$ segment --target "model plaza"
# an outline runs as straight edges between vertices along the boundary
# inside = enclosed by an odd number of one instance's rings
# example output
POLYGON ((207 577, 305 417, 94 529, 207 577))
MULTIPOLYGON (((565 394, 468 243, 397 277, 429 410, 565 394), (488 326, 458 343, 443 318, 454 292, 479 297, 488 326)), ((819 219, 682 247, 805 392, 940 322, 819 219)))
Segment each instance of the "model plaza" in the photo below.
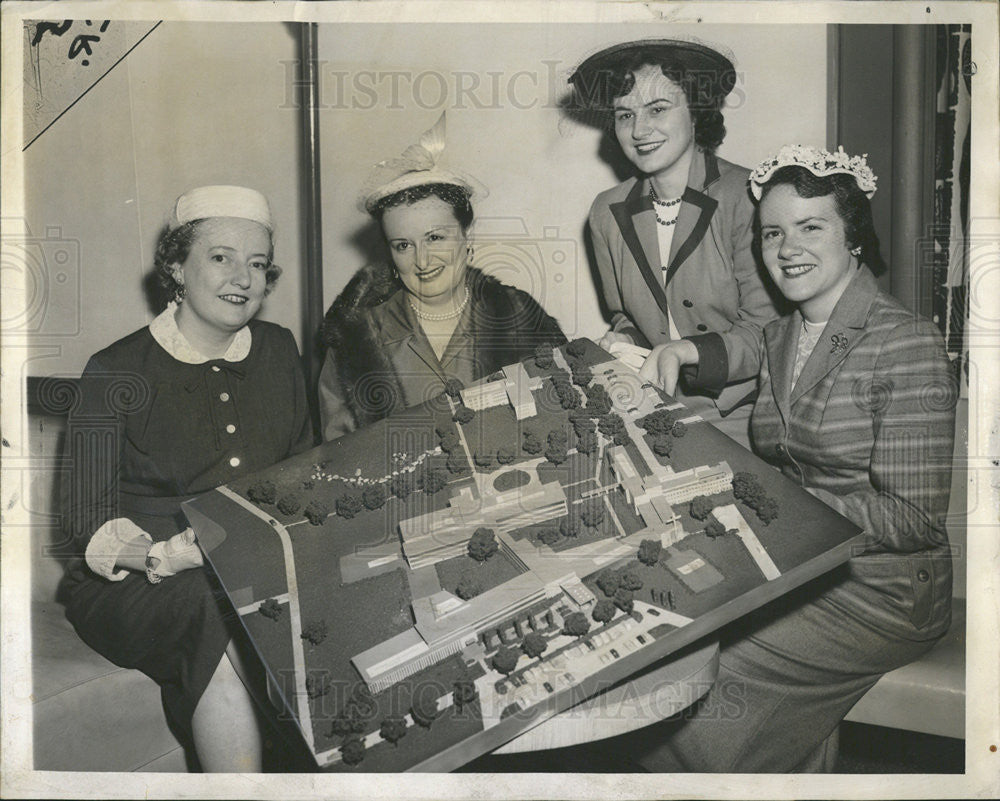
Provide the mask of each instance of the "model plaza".
MULTIPOLYGON (((625 423, 635 449, 618 446, 602 435, 592 485, 577 502, 603 500, 616 525, 618 535, 555 551, 515 532, 528 525, 561 519, 570 512, 571 503, 560 481, 541 482, 537 471, 547 460, 532 458, 467 477, 451 486, 448 507, 400 521, 399 531, 412 597, 415 626, 355 656, 352 661, 371 690, 378 692, 452 654, 461 653, 465 660, 486 662, 488 653, 534 629, 561 641, 562 619, 571 612, 589 613, 597 599, 581 580, 606 566, 634 555, 643 539, 657 539, 667 548, 685 536, 672 506, 731 488, 732 472, 725 462, 678 472, 659 463, 635 421, 665 406, 656 391, 616 360, 599 365, 592 380, 604 385, 625 423), (509 560, 517 569, 516 576, 465 601, 440 586, 434 565, 463 554, 475 530, 482 527, 492 529, 500 549, 496 557, 509 560), (606 496, 620 492, 646 526, 630 533, 621 526, 606 496), (496 491, 496 479, 512 470, 527 474, 530 480, 509 491, 496 491)), ((479 413, 507 404, 521 421, 535 415, 534 393, 545 379, 530 376, 520 363, 504 370, 502 376, 462 391, 462 402, 479 413)), ((473 451, 458 424, 460 442, 471 461, 473 451)), ((552 353, 560 367, 567 368, 559 350, 552 353)), ((678 626, 688 619, 668 613, 678 626)), ((604 666, 595 654, 592 672, 604 666)))

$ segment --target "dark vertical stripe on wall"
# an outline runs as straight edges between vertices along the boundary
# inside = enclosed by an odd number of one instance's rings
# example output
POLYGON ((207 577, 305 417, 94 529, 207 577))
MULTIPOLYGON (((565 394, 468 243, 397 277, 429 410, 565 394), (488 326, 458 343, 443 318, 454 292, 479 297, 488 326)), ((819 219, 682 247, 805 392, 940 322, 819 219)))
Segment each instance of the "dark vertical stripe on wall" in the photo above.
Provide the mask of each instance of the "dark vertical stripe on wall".
POLYGON ((893 149, 891 234, 893 261, 890 279, 891 293, 907 307, 930 318, 932 311, 933 231, 934 134, 935 96, 934 67, 935 27, 920 25, 895 26, 893 33, 893 149))
MULTIPOLYGON (((324 316, 322 266, 322 229, 319 124, 319 79, 318 72, 317 23, 301 23, 299 37, 299 84, 301 91, 300 103, 302 126, 302 141, 305 211, 305 240, 306 248, 304 289, 306 294, 303 345, 309 402, 315 407, 316 387, 320 368, 319 331, 324 316)), ((313 408, 314 419, 318 411, 313 408)))
POLYGON ((828 130, 831 136, 831 149, 841 144, 850 155, 867 153, 871 167, 879 179, 877 191, 872 201, 873 216, 882 254, 890 269, 878 278, 880 289, 890 291, 890 275, 909 268, 893 251, 891 216, 894 166, 893 153, 893 25, 835 25, 828 40, 830 76, 828 80, 829 104, 828 130))
POLYGON ((840 86, 841 34, 839 25, 827 25, 827 149, 833 151, 841 141, 841 130, 840 125, 841 105, 840 86))

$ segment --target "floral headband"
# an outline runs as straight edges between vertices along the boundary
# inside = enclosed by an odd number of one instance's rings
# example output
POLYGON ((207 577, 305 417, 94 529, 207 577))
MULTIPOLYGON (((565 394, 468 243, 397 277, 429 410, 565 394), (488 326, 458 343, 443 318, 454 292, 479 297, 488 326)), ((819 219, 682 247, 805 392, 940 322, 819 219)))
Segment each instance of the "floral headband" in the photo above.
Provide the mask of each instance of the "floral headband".
POLYGON ((818 177, 839 173, 853 176, 859 187, 870 200, 876 190, 877 179, 866 161, 867 154, 850 157, 841 146, 833 153, 812 146, 794 145, 784 145, 774 157, 765 160, 750 173, 750 186, 752 194, 759 201, 761 197, 763 185, 768 182, 775 171, 786 166, 799 166, 805 168, 818 177))
POLYGON ((489 195, 488 189, 474 177, 458 170, 449 168, 441 163, 445 144, 445 113, 443 112, 434 126, 422 134, 418 143, 409 146, 400 157, 381 161, 373 167, 360 193, 358 200, 359 208, 371 213, 380 200, 402 190, 434 183, 448 184, 459 187, 469 194, 470 199, 481 199, 489 195))

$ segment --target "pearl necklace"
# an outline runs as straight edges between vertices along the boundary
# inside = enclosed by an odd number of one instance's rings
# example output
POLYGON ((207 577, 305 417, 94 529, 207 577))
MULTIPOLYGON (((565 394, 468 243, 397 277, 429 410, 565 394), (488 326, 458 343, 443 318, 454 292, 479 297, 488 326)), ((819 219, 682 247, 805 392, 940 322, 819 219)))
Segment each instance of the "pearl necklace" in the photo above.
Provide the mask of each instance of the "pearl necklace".
POLYGON ((412 299, 408 299, 409 304, 418 318, 430 321, 441 321, 456 318, 463 312, 470 298, 470 291, 466 285, 464 299, 460 305, 451 312, 438 314, 434 314, 421 311, 414 303, 412 299))
POLYGON ((683 197, 678 197, 674 199, 666 201, 660 200, 651 182, 650 183, 650 196, 653 203, 657 222, 661 225, 666 226, 676 225, 679 208, 674 211, 672 218, 665 218, 660 215, 660 209, 666 210, 679 206, 683 197))

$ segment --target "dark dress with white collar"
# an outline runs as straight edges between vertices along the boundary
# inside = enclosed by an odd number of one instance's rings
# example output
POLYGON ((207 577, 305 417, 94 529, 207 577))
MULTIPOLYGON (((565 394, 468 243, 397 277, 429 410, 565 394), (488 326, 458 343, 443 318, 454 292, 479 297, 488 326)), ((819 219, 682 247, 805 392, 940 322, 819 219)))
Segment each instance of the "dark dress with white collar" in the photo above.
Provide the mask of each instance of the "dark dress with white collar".
MULTIPOLYGON (((128 517, 156 541, 165 540, 188 527, 179 503, 244 475, 259 471, 314 445, 297 346, 289 330, 266 322, 250 321, 250 352, 240 361, 215 360, 193 365, 175 359, 156 341, 147 326, 93 355, 83 372, 75 405, 70 412, 66 451, 71 466, 63 485, 64 526, 81 558, 91 537, 106 521, 128 517)), ((132 572, 121 581, 110 581, 93 573, 80 558, 72 563, 66 576, 67 616, 85 642, 116 665, 142 670, 160 684, 167 717, 189 735, 193 712, 238 625, 234 610, 207 568, 186 570, 153 586, 142 573, 132 572)))

